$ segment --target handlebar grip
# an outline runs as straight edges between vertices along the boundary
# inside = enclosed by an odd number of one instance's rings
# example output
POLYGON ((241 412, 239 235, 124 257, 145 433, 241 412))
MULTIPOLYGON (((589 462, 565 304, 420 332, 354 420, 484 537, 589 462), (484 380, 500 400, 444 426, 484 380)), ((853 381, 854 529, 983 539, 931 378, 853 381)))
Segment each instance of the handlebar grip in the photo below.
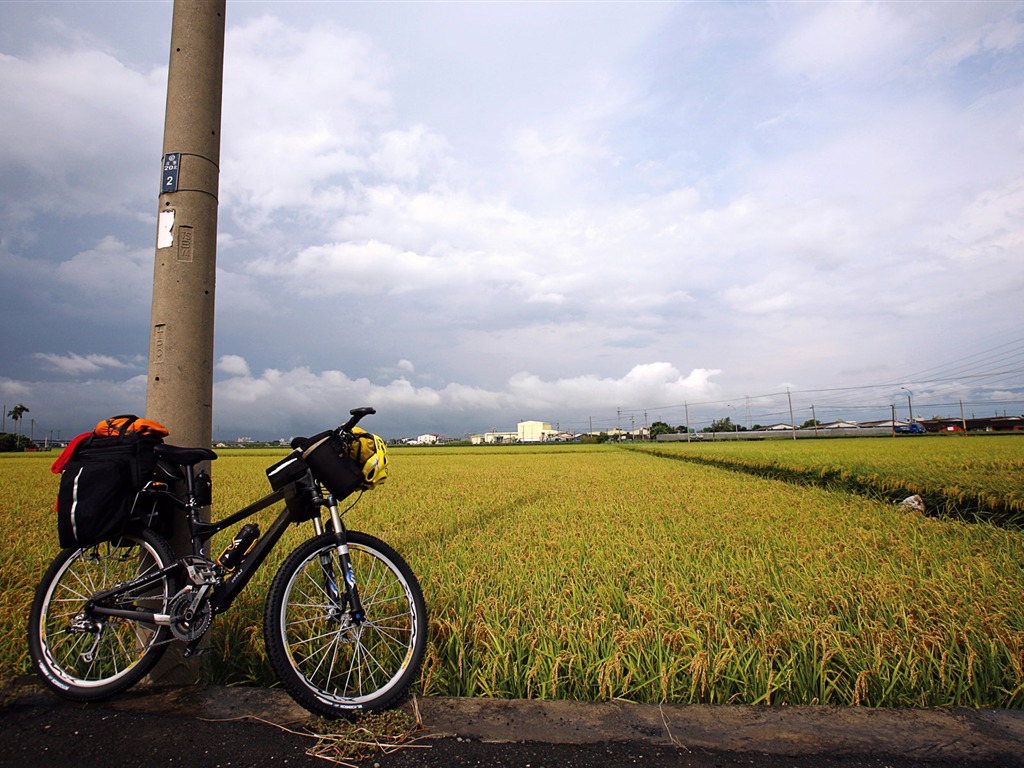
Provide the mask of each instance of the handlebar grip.
POLYGON ((359 408, 355 408, 350 411, 351 418, 339 428, 338 432, 350 432, 364 416, 375 414, 376 410, 372 407, 361 407, 359 408))
MULTIPOLYGON (((337 428, 336 432, 339 434, 351 432, 352 428, 365 416, 375 414, 376 410, 372 407, 361 407, 350 410, 351 417, 346 423, 337 428)), ((294 437, 289 444, 292 449, 305 449, 310 442, 310 438, 304 437, 294 437)))

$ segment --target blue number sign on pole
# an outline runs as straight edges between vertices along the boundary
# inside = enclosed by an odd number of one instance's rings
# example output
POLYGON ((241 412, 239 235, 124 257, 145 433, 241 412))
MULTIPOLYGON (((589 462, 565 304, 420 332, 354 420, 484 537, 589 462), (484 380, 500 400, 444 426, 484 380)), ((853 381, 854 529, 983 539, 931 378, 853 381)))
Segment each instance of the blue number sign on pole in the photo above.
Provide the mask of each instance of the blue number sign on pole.
POLYGON ((170 153, 164 155, 161 188, 162 193, 176 192, 178 184, 178 175, 180 160, 180 153, 170 153))

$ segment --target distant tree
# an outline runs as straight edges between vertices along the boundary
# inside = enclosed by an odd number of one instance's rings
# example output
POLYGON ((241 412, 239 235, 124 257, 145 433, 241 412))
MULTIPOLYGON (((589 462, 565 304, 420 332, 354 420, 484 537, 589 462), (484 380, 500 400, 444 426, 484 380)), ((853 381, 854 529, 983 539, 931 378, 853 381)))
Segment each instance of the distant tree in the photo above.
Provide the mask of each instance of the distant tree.
POLYGON ((4 452, 23 451, 27 448, 35 448, 36 444, 31 441, 28 437, 17 435, 10 433, 0 433, 0 452, 4 452))
POLYGON ((820 426, 821 422, 815 419, 809 419, 799 426, 802 429, 813 428, 817 426, 820 426))
POLYGON ((6 414, 14 420, 17 428, 17 432, 19 436, 21 432, 20 423, 24 413, 29 412, 30 409, 20 403, 14 407, 6 414))
POLYGON ((737 426, 731 422, 731 417, 726 417, 723 419, 716 419, 711 425, 705 429, 705 431, 718 432, 731 432, 737 430, 737 426))
POLYGON ((662 434, 673 434, 677 431, 664 421, 654 421, 651 426, 649 433, 651 438, 653 439, 662 434))

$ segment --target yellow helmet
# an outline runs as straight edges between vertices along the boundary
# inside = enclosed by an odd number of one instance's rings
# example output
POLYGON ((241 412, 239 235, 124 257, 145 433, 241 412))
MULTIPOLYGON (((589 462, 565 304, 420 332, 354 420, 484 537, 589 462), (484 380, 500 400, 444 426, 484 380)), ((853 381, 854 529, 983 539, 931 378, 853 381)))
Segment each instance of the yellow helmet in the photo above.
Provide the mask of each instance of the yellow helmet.
POLYGON ((356 426, 351 432, 356 436, 350 447, 350 456, 361 469, 364 479, 362 486, 364 489, 371 490, 377 485, 385 480, 387 476, 387 452, 385 443, 379 436, 365 432, 366 431, 356 426))

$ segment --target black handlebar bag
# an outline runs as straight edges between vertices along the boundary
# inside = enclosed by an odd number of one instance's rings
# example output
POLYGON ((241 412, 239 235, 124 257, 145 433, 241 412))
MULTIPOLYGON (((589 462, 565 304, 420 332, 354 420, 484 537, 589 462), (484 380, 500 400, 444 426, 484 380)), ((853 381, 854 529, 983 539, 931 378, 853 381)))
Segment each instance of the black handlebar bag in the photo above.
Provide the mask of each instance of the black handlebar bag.
POLYGON ((154 448, 162 438, 130 433, 114 437, 92 437, 80 444, 62 470, 57 502, 58 535, 60 547, 87 547, 102 541, 115 539, 122 534, 131 518, 138 492, 152 475, 156 462, 154 448))
POLYGON ((302 457, 318 479, 336 499, 340 500, 348 496, 360 487, 364 479, 357 464, 353 461, 341 439, 335 431, 327 431, 309 438, 301 453, 302 457))

